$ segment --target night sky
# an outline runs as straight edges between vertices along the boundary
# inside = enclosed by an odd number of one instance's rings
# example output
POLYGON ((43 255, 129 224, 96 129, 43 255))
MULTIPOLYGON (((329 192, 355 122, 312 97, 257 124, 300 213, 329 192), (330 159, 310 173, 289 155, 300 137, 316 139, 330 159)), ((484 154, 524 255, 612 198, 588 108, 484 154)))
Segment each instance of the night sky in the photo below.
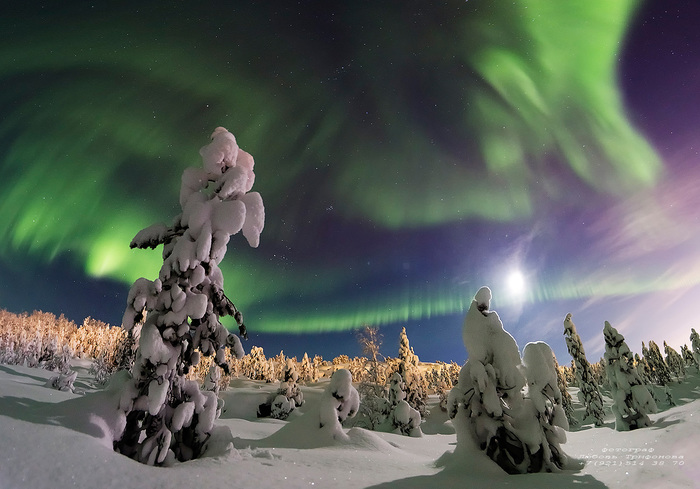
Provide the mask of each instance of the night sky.
POLYGON ((42 310, 65 315, 79 323, 88 316, 119 325, 130 284, 139 277, 156 278, 162 261, 160 251, 129 250, 129 241, 140 229, 178 214, 179 179, 185 167, 202 164, 197 152, 217 126, 225 126, 255 159, 256 190, 264 196, 267 222, 258 249, 249 248, 242 236, 232 237, 223 266, 226 293, 242 311, 251 337, 243 346, 262 345, 267 355, 360 355, 353 331, 365 325, 380 327, 386 355, 397 356, 399 328, 405 326, 415 352, 425 361, 467 359, 460 332, 465 311, 478 287, 489 284, 494 294, 493 306, 522 349, 528 341, 547 340, 562 364, 570 361, 562 335, 564 316, 571 311, 591 361, 602 355, 605 319, 621 332, 634 352, 650 339, 679 348, 700 321, 700 3, 692 1, 573 0, 353 2, 287 0, 259 2, 15 2, 0 15, 0 306, 14 312, 42 310))

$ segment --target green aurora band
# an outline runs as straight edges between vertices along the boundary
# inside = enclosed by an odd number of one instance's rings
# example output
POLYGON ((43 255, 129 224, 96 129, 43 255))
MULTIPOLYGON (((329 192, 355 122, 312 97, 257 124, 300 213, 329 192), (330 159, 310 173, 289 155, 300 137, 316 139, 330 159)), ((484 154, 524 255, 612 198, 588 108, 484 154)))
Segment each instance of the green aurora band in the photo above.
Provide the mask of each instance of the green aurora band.
MULTIPOLYGON (((452 2, 417 19, 414 7, 395 10, 388 5, 356 6, 335 26, 341 60, 332 59, 316 42, 325 33, 312 31, 303 21, 270 20, 266 6, 244 6, 227 21, 214 12, 193 22, 184 10, 164 24, 157 8, 79 16, 68 8, 56 18, 20 12, 0 21, 5 38, 0 45, 0 234, 0 255, 9 262, 20 251, 47 262, 63 254, 84 265, 85 274, 131 284, 137 277, 155 277, 162 261, 159 252, 129 251, 128 242, 144 226, 174 217, 181 170, 200 161, 197 152, 215 126, 229 127, 243 148, 256 157, 256 186, 265 200, 268 218, 260 250, 248 250, 242 240, 235 241, 223 266, 227 289, 241 309, 253 311, 258 331, 314 331, 346 329, 462 312, 469 289, 434 279, 417 286, 399 286, 338 303, 324 300, 330 292, 372 279, 368 273, 341 263, 321 264, 308 257, 285 264, 271 257, 283 256, 284 246, 302 248, 313 238, 295 236, 289 226, 299 221, 317 222, 331 204, 338 220, 385 231, 433 229, 470 220, 510 223, 535 218, 540 198, 559 203, 572 198, 568 184, 575 181, 584 196, 591 192, 618 195, 655 183, 663 171, 657 155, 627 120, 617 85, 616 70, 625 31, 638 3, 630 0, 561 2, 524 0, 513 5, 500 2, 452 2)), ((564 278, 562 282, 535 292, 530 301, 610 292, 564 278)), ((642 279, 618 285, 628 293, 645 287, 642 279)))

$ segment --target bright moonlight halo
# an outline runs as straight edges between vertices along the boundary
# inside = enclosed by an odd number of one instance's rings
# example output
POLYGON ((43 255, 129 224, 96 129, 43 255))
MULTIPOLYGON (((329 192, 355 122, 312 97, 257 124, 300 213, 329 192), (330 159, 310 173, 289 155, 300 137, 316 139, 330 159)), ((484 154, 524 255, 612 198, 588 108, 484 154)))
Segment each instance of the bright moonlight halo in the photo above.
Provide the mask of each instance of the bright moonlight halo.
POLYGON ((507 283, 507 287, 510 293, 516 296, 522 296, 525 291, 526 282, 523 273, 519 270, 513 270, 508 274, 506 282, 507 283))

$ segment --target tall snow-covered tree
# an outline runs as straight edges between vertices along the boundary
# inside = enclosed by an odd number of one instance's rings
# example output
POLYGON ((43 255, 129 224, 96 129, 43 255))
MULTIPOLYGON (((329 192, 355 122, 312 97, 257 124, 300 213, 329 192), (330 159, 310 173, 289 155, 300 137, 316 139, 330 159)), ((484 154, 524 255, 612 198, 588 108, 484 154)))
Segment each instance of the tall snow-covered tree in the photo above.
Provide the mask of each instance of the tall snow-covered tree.
POLYGON ((567 348, 574 361, 574 372, 579 388, 579 400, 585 405, 585 411, 584 420, 589 417, 593 417, 596 426, 602 426, 604 420, 603 401, 592 367, 586 358, 584 348, 580 337, 577 332, 576 327, 572 319, 572 314, 570 313, 565 317, 564 324, 564 332, 567 348))
POLYGON ((674 349, 670 346, 664 340, 664 351, 666 355, 666 363, 668 366, 671 373, 680 381, 684 378, 686 374, 685 367, 685 363, 682 356, 674 349))
MULTIPOLYGON (((483 287, 475 294, 463 323, 463 340, 469 357, 461 370, 457 384, 450 392, 448 399, 448 414, 453 420, 457 433, 457 448, 454 453, 467 457, 473 445, 481 449, 506 472, 512 474, 554 469, 558 464, 544 452, 544 440, 548 439, 537 417, 538 409, 534 408, 531 400, 524 398, 523 391, 527 383, 517 344, 514 338, 505 330, 497 313, 490 310, 491 292, 488 287, 483 287)), ((563 463, 565 458, 561 453, 557 460, 563 463)))
POLYGON ((651 375, 655 383, 661 386, 665 386, 672 381, 671 372, 663 357, 657 344, 652 340, 647 348, 643 341, 642 346, 642 352, 651 370, 651 375))
POLYGON ((217 398, 213 391, 200 391, 198 382, 184 378, 190 368, 198 363, 201 355, 213 355, 217 364, 227 373, 224 349, 229 347, 239 359, 244 354, 240 340, 219 322, 219 316, 230 315, 234 317, 243 335, 245 331, 241 314, 223 292, 223 276, 218 265, 224 257, 231 236, 241 232, 252 247, 257 247, 264 222, 264 209, 261 195, 251 191, 255 177, 252 156, 239 148, 234 136, 223 127, 213 131, 211 143, 200 149, 203 167, 189 167, 183 173, 179 200, 182 210, 171 225, 156 224, 139 232, 131 243, 131 248, 154 248, 163 244, 163 263, 158 278, 152 281, 145 278, 138 279, 130 289, 122 324, 128 331, 143 318, 144 309, 148 312, 141 331, 132 378, 124 387, 119 408, 124 413, 123 428, 114 443, 115 450, 144 463, 152 465, 167 465, 176 460, 184 461, 199 457, 205 448, 217 413, 217 398))
POLYGON ((691 328, 691 333, 690 337, 692 352, 695 359, 695 363, 700 366, 700 336, 694 328, 691 328))
POLYGON ((647 413, 655 413, 657 408, 648 386, 644 382, 638 372, 631 353, 622 335, 606 320, 604 328, 606 372, 610 384, 613 400, 612 411, 616 419, 616 431, 626 431, 649 426, 652 424, 647 413))
POLYGON ((423 375, 418 367, 419 359, 410 345, 406 331, 404 327, 400 333, 398 359, 399 359, 398 372, 405 383, 406 402, 414 409, 420 413, 421 417, 425 417, 428 413, 427 406, 427 382, 423 375))
POLYGON ((578 425, 578 421, 575 417, 575 412, 572 398, 568 391, 568 384, 566 376, 565 369, 559 365, 555 356, 555 366, 557 374, 557 385, 562 397, 561 405, 563 409, 570 427, 578 425))

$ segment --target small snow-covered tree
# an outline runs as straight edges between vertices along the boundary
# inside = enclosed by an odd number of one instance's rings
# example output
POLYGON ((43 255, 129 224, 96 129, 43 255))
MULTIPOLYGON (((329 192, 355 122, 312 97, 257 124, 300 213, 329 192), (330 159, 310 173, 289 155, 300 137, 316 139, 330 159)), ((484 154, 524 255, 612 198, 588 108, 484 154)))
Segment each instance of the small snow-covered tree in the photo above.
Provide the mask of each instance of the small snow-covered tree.
POLYGON ((606 373, 609 380, 613 400, 612 411, 616 419, 616 431, 627 431, 639 428, 650 426, 652 423, 647 414, 657 412, 657 407, 651 394, 634 365, 633 357, 623 337, 609 322, 605 320, 605 326, 603 331, 605 342, 606 373))
POLYGON ((420 413, 409 405, 405 400, 401 400, 393 409, 390 416, 391 422, 395 432, 412 437, 422 437, 422 430, 420 429, 421 419, 420 413))
POLYGON ((258 417, 264 417, 269 416, 276 419, 287 419, 293 410, 301 406, 304 401, 303 394, 299 387, 298 382, 299 376, 296 370, 296 363, 292 358, 287 358, 282 381, 278 389, 269 396, 265 403, 260 404, 258 408, 258 417))
POLYGON ((359 395, 356 389, 352 385, 352 377, 350 372, 346 369, 338 369, 332 375, 329 383, 326 389, 321 396, 319 407, 319 427, 322 432, 336 440, 347 440, 347 436, 342 429, 342 422, 351 417, 355 416, 359 408, 359 395))
POLYGON ((239 359, 243 354, 242 343, 219 322, 219 316, 232 315, 244 336, 245 332, 241 314, 223 292, 223 276, 218 266, 225 254, 231 236, 241 232, 252 247, 257 247, 264 222, 264 208, 260 194, 250 191, 255 179, 252 156, 239 148, 233 135, 221 126, 212 133, 212 142, 199 150, 204 166, 187 168, 183 173, 179 200, 182 210, 172 225, 156 224, 139 232, 131 243, 131 248, 154 248, 163 244, 163 263, 157 280, 140 278, 131 286, 123 319, 123 327, 129 330, 142 319, 145 308, 147 316, 141 332, 131 381, 124 386, 119 407, 124 414, 123 429, 114 444, 115 450, 148 465, 167 465, 176 460, 184 461, 199 457, 206 447, 217 413, 217 398, 214 392, 200 391, 198 382, 184 378, 191 367, 199 362, 200 355, 214 356, 216 363, 227 373, 224 348, 229 347, 239 359))
POLYGON ((692 352, 687 345, 681 345, 681 353, 685 366, 688 367, 695 366, 697 369, 698 365, 696 362, 692 352))
POLYGON ((543 342, 527 343, 523 351, 523 364, 525 368, 528 386, 524 409, 530 411, 529 416, 523 417, 525 420, 536 419, 538 423, 529 422, 519 426, 521 439, 527 440, 531 459, 531 471, 557 471, 564 468, 568 458, 561 448, 561 444, 566 443, 566 432, 569 426, 563 406, 562 394, 559 388, 559 377, 557 371, 557 364, 554 354, 548 344, 543 342))
POLYGON ((491 292, 488 287, 482 287, 474 296, 463 324, 463 340, 468 353, 467 361, 460 371, 458 383, 450 392, 448 399, 448 413, 455 426, 457 434, 457 453, 469 454, 468 446, 475 445, 482 450, 505 471, 512 474, 537 470, 539 457, 532 458, 529 443, 532 437, 522 441, 517 427, 538 422, 524 410, 523 389, 526 384, 517 343, 505 329, 497 313, 490 310, 491 292))
POLYGON ((585 353, 581 339, 577 332, 576 327, 572 319, 572 314, 570 313, 565 317, 564 324, 564 332, 567 348, 574 361, 574 372, 579 389, 579 400, 585 405, 585 411, 584 420, 590 416, 594 418, 596 426, 602 426, 604 418, 603 403, 598 384, 595 379, 595 376, 590 364, 586 358, 585 353))

